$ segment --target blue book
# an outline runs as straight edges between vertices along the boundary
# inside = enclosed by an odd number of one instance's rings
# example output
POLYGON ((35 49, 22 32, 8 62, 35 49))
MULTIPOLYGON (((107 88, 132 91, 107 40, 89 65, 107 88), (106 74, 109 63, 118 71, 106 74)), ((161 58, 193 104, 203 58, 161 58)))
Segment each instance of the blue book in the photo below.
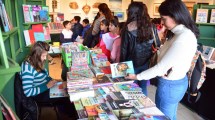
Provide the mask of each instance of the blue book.
POLYGON ((34 36, 36 41, 45 41, 45 37, 43 32, 34 32, 34 36))
POLYGON ((4 32, 8 32, 10 30, 9 26, 9 22, 7 16, 7 15, 4 4, 3 5, 2 1, 0 1, 0 15, 1 23, 0 21, 1 25, 2 27, 3 25, 3 28, 4 32))
POLYGON ((41 10, 39 11, 40 21, 48 21, 48 11, 46 10, 41 10))

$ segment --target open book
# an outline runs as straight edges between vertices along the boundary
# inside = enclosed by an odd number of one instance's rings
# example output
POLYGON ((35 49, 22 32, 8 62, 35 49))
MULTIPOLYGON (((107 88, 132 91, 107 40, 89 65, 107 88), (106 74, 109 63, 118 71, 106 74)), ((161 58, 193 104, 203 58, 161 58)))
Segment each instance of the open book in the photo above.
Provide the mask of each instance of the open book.
POLYGON ((68 97, 68 94, 66 88, 66 84, 63 82, 59 82, 55 84, 56 85, 51 88, 50 89, 50 98, 66 97, 68 97))

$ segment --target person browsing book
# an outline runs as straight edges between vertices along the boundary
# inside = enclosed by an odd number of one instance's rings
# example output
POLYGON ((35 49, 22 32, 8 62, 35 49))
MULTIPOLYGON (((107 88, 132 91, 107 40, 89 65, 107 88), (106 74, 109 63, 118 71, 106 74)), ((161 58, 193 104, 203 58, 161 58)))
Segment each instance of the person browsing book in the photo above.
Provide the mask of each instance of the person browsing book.
POLYGON ((22 84, 25 96, 33 98, 36 102, 41 103, 55 103, 57 102, 61 104, 65 104, 69 107, 72 108, 70 103, 69 98, 50 98, 49 92, 50 90, 59 80, 54 79, 50 77, 48 72, 45 68, 45 63, 47 58, 48 52, 50 47, 49 46, 46 42, 38 41, 32 47, 30 51, 30 53, 27 57, 22 63, 21 66, 21 70, 20 75, 22 80, 22 84))
POLYGON ((199 35, 199 31, 195 23, 185 5, 181 0, 167 0, 162 2, 159 8, 159 12, 161 16, 161 19, 165 27, 172 34, 168 34, 168 39, 160 49, 160 54, 158 55, 157 64, 153 67, 138 74, 130 74, 125 78, 129 79, 133 79, 144 80, 153 78, 158 76, 158 82, 156 94, 155 99, 156 106, 166 115, 172 120, 176 120, 177 110, 178 104, 183 97, 188 87, 188 82, 187 73, 191 65, 191 63, 197 49, 197 38, 199 35))
POLYGON ((86 32, 90 27, 89 20, 88 19, 84 19, 82 22, 83 30, 82 31, 81 38, 84 38, 84 36, 86 32))
MULTIPOLYGON (((128 16, 123 29, 122 28, 121 39, 122 39, 121 43, 120 58, 120 62, 130 61, 130 59, 133 63, 135 72, 137 74, 144 70, 148 69, 149 64, 149 60, 152 55, 152 48, 151 48, 153 41, 153 35, 152 30, 153 26, 150 20, 150 19, 147 8, 145 4, 141 2, 132 2, 129 6, 128 8, 127 15, 128 16)), ((141 81, 136 80, 133 82, 137 83, 142 89, 142 91, 147 97, 147 81, 145 81, 150 79, 148 79, 141 81)))
POLYGON ((72 39, 73 32, 70 30, 72 25, 71 25, 70 21, 64 21, 63 24, 64 28, 61 33, 60 36, 60 41, 61 45, 63 43, 71 42, 74 42, 72 39))

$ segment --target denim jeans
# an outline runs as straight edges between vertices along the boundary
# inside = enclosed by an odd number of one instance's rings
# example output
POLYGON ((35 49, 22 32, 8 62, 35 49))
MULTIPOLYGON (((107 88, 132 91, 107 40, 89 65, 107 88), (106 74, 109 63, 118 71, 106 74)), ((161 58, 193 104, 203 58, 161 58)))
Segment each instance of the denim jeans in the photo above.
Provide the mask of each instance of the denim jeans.
MULTIPOLYGON (((145 94, 147 97, 147 92, 148 94, 147 89, 147 82, 150 82, 148 80, 144 80, 138 81, 140 80, 135 80, 134 83, 138 84, 142 90, 143 94, 145 94)), ((136 68, 134 68, 135 74, 138 74, 147 69, 148 69, 148 63, 146 63, 146 64, 140 67, 136 68)))
POLYGON ((188 79, 186 75, 185 77, 179 80, 167 80, 163 78, 159 78, 158 80, 158 84, 156 92, 155 101, 157 108, 158 108, 167 116, 172 120, 176 120, 177 110, 178 104, 179 102, 183 97, 188 87, 188 79))

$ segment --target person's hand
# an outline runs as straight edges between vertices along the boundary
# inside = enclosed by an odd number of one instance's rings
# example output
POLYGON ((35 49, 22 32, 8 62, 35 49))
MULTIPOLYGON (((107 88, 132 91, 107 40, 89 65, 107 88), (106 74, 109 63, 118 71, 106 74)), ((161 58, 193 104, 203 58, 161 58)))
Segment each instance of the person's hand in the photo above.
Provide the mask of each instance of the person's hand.
POLYGON ((137 78, 136 74, 126 74, 128 75, 124 78, 127 79, 131 79, 136 80, 137 78))
POLYGON ((47 88, 49 88, 53 87, 56 83, 58 81, 52 80, 50 80, 47 85, 47 88))

